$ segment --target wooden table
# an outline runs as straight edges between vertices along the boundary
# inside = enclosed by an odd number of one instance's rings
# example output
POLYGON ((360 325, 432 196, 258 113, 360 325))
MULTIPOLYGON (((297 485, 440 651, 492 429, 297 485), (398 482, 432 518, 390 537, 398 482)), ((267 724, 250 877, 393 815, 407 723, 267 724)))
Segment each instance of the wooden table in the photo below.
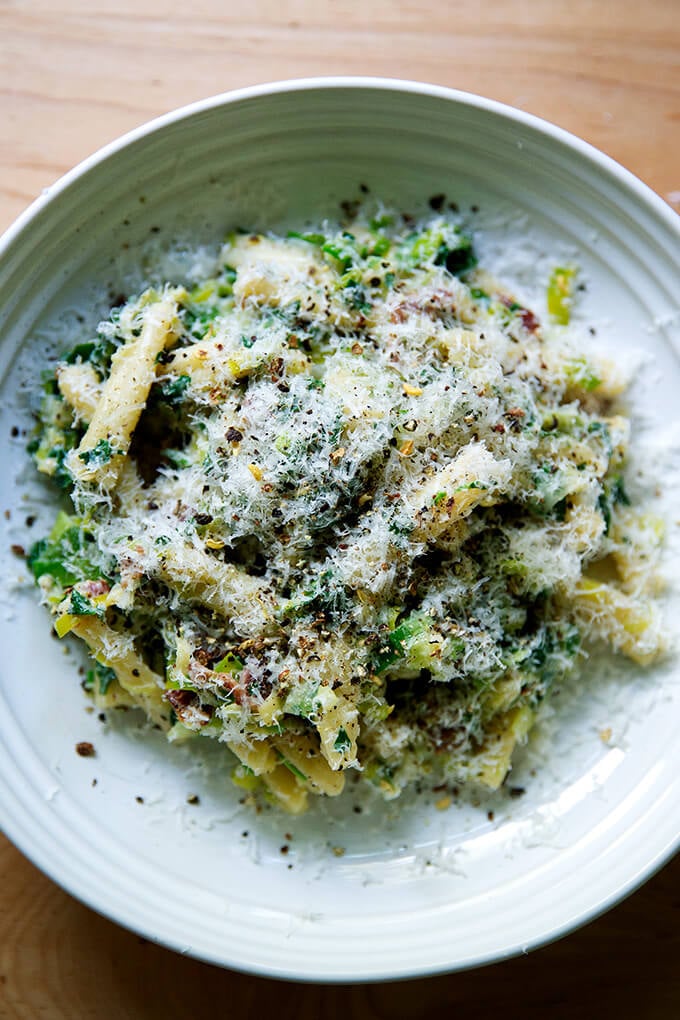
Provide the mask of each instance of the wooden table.
MULTIPOLYGON (((482 93, 539 114, 583 136, 633 170, 676 208, 680 208, 680 15, 677 0, 569 0, 418 0, 316 0, 256 0, 230 4, 207 0, 0 0, 0 230, 45 186, 95 148, 154 115, 212 93, 276 78, 343 73, 418 78, 482 93)), ((90 912, 43 877, 7 842, 0 838, 0 1018, 57 1020, 169 1020, 223 1015, 317 1018, 493 1017, 558 1020, 577 1016, 668 1020, 680 1014, 680 861, 674 861, 629 900, 571 937, 526 957, 470 973, 410 982, 345 988, 291 985, 220 971, 153 946, 90 912)))

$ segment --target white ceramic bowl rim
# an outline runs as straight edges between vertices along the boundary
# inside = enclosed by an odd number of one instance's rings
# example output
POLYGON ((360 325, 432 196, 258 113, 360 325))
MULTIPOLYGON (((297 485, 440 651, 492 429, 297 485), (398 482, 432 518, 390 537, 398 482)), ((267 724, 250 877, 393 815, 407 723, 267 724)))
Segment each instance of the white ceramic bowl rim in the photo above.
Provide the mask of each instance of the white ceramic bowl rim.
POLYGON ((48 204, 85 174, 116 152, 169 125, 213 108, 278 93, 324 89, 371 89, 412 93, 455 101, 460 104, 494 113, 541 132, 569 146, 585 158, 617 177, 673 229, 680 235, 680 218, 653 190, 615 160, 575 135, 541 118, 506 104, 465 91, 406 79, 359 76, 324 76, 268 82, 222 93, 183 106, 153 119, 131 130, 92 153, 51 185, 20 215, 0 237, 0 257, 31 220, 48 204))

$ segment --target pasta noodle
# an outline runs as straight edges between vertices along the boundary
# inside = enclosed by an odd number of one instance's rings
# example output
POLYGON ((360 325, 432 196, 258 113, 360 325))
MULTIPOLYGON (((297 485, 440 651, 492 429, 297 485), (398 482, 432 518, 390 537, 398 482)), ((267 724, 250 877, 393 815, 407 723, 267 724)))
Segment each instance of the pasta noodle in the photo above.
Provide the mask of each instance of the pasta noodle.
POLYGON ((69 468, 74 479, 108 488, 115 484, 122 457, 126 454, 135 428, 138 422, 155 375, 157 357, 175 337, 174 329, 177 307, 172 295, 167 294, 157 302, 152 300, 143 307, 143 319, 138 338, 134 338, 120 348, 113 357, 109 375, 93 412, 86 431, 75 451, 69 455, 69 468))

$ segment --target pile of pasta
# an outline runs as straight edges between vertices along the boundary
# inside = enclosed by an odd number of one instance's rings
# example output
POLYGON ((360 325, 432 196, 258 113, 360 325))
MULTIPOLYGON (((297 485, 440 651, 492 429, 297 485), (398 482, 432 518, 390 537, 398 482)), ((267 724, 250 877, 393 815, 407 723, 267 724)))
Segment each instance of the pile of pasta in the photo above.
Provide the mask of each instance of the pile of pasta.
POLYGON ((658 518, 632 506, 626 483, 630 423, 619 405, 625 383, 612 365, 578 345, 569 324, 576 272, 559 266, 547 282, 546 308, 532 311, 482 268, 455 215, 439 211, 420 221, 382 210, 285 236, 234 232, 213 256, 211 276, 183 285, 161 284, 117 305, 92 339, 75 345, 57 364, 45 387, 31 452, 39 471, 53 478, 69 499, 49 536, 34 545, 28 558, 60 637, 71 634, 86 644, 93 661, 84 684, 100 707, 137 706, 175 742, 206 735, 224 742, 236 758, 232 776, 249 796, 258 792, 293 812, 305 810, 309 793, 337 795, 351 771, 393 798, 407 785, 434 775, 497 789, 509 773, 514 748, 524 741, 547 694, 599 642, 645 666, 663 652, 655 567, 663 530, 658 518))

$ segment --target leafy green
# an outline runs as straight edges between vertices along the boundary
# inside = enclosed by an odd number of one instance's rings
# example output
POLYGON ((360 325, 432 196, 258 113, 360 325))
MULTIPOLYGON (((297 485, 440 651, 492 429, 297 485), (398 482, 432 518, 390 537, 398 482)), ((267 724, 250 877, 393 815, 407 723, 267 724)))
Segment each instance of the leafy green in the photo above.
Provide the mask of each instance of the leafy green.
POLYGON ((108 558, 103 565, 99 561, 98 552, 92 536, 79 519, 61 512, 58 516, 50 536, 39 540, 30 549, 27 558, 27 563, 36 580, 45 575, 50 576, 64 588, 83 580, 105 578, 110 579, 114 564, 112 559, 108 558))
POLYGON ((317 696, 320 683, 320 678, 310 677, 300 684, 293 686, 285 701, 285 712, 304 718, 310 719, 314 716, 318 706, 317 696))
POLYGON ((581 644, 581 635, 577 628, 570 624, 555 625, 554 623, 541 624, 536 632, 524 645, 524 653, 521 659, 521 669, 535 676, 540 685, 536 693, 540 698, 552 684, 569 670, 573 658, 577 653, 581 644))
POLYGON ((345 287, 345 296, 351 308, 364 312, 370 311, 372 307, 371 303, 367 300, 367 296, 365 290, 362 286, 356 284, 345 287))
POLYGON ((458 246, 449 250, 441 262, 438 257, 438 264, 444 264, 449 272, 455 276, 461 276, 475 268, 478 261, 474 251, 471 238, 466 235, 460 235, 460 242, 458 246))
POLYGON ((389 252, 391 245, 389 238, 382 236, 376 240, 371 249, 371 255, 381 257, 385 255, 389 252))
POLYGON ((470 237, 460 232, 459 228, 444 224, 429 227, 411 235, 401 246, 400 253, 402 260, 414 267, 430 263, 445 267, 452 275, 461 276, 476 266, 477 260, 470 237))
POLYGON ((626 492, 622 476, 619 475, 613 478, 605 478, 598 499, 598 507, 603 517, 605 525, 605 534, 608 535, 610 530, 615 506, 621 505, 626 506, 630 506, 630 500, 626 492))
POLYGON ((338 732, 333 746, 335 751, 340 753, 344 753, 350 749, 351 745, 351 740, 345 729, 341 727, 338 732))
POLYGON ((74 615, 79 616, 98 615, 98 609, 92 604, 88 598, 75 589, 71 591, 70 604, 70 612, 74 615))
POLYGON ((372 667, 377 674, 383 672, 395 663, 406 656, 408 643, 415 637, 420 636, 428 630, 428 622, 421 616, 415 614, 402 621, 400 625, 387 634, 385 640, 380 646, 373 658, 372 667))
POLYGON ((176 405, 182 401, 184 397, 191 380, 189 374, 182 374, 176 378, 166 380, 161 384, 160 391, 163 399, 172 405, 176 405))
POLYGON ((220 313, 220 309, 216 306, 212 306, 204 308, 199 307, 193 308, 184 308, 184 322, 193 337, 200 340, 204 338, 215 319, 220 313))
POLYGON ((293 238, 305 241, 316 246, 320 246, 324 244, 326 240, 325 235, 318 233, 302 233, 294 231, 289 231, 287 235, 289 238, 293 238))
POLYGON ((93 340, 77 344, 63 356, 63 360, 68 364, 75 364, 81 362, 90 363, 100 375, 104 376, 108 374, 113 356, 119 345, 112 339, 105 337, 99 337, 93 340))
POLYGON ((110 443, 107 439, 101 438, 92 449, 84 451, 77 456, 86 464, 91 467, 103 466, 111 461, 114 451, 110 443))
POLYGON ((47 455, 55 461, 55 467, 51 476, 59 488, 65 491, 70 491, 73 486, 73 478, 70 471, 65 463, 65 459, 71 447, 59 446, 55 446, 50 449, 47 455))
POLYGON ((625 488, 623 477, 620 475, 611 480, 610 487, 611 497, 614 504, 630 506, 631 502, 625 488))
POLYGON ((355 239, 353 235, 347 232, 343 232, 341 236, 332 241, 330 240, 322 245, 322 251, 336 260, 339 264, 343 273, 347 271, 354 262, 358 254, 354 243, 355 239))
POLYGON ((322 612, 331 615, 345 612, 348 605, 348 599, 343 582, 334 576, 332 569, 327 569, 321 573, 305 588, 295 593, 291 599, 282 606, 282 615, 286 616, 290 615, 301 616, 313 613, 322 612))
POLYGON ((378 233, 388 227, 393 225, 394 221, 394 217, 389 214, 380 214, 382 215, 371 218, 369 222, 369 230, 373 233, 378 233))
POLYGON ((542 516, 554 515, 562 519, 566 506, 566 498, 570 489, 570 481, 568 475, 551 462, 544 462, 538 471, 533 474, 532 478, 535 488, 528 501, 528 505, 533 512, 542 516))
POLYGON ((93 691, 96 687, 99 694, 104 695, 113 681, 117 679, 116 672, 112 669, 99 663, 95 663, 94 667, 87 671, 83 687, 89 691, 93 691))
POLYGON ((213 666, 214 672, 232 674, 239 673, 244 667, 244 663, 238 657, 231 653, 227 653, 222 659, 213 666))

